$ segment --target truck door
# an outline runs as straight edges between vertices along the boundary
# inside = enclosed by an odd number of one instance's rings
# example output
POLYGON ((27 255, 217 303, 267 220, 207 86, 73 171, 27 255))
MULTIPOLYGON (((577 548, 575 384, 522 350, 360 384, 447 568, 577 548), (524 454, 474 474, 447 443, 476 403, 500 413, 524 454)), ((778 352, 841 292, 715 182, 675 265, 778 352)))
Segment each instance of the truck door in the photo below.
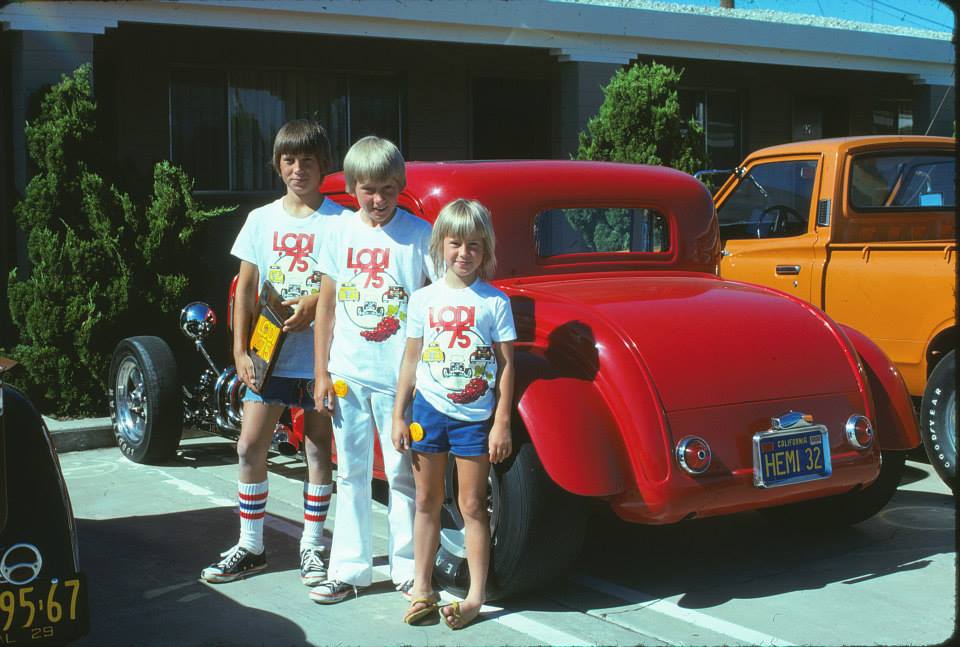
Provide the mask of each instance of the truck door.
POLYGON ((721 277, 771 286, 810 301, 815 245, 817 238, 813 194, 820 181, 820 160, 818 156, 797 156, 788 158, 779 157, 774 160, 757 160, 742 172, 738 183, 718 199, 717 212, 723 248, 720 269, 721 277))
POLYGON ((840 208, 836 210, 824 284, 823 309, 832 317, 865 333, 897 364, 912 395, 921 396, 926 379, 927 344, 936 332, 953 325, 956 300, 955 159, 953 150, 873 150, 847 158, 840 208))

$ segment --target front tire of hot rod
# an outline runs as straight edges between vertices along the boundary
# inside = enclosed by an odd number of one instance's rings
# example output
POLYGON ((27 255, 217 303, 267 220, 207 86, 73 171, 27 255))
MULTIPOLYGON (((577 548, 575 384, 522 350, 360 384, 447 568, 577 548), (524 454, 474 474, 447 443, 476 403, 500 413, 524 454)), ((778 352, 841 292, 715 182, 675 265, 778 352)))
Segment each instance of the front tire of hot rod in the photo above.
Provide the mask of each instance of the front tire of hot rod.
POLYGON ((951 351, 936 365, 930 376, 923 396, 920 414, 920 431, 925 451, 932 466, 947 485, 955 492, 957 483, 956 456, 956 351, 951 351))
MULTIPOLYGON (((579 552, 584 538, 587 517, 585 501, 563 490, 555 484, 546 472, 531 443, 523 442, 508 461, 491 467, 488 502, 492 533, 490 567, 487 585, 487 600, 512 596, 535 588, 563 573, 579 552)), ((470 584, 464 547, 463 523, 456 506, 456 492, 452 485, 452 457, 449 463, 444 508, 442 514, 441 543, 437 553, 434 575, 438 584, 455 595, 464 596, 470 584)))
POLYGON ((114 350, 109 377, 111 418, 118 446, 127 458, 138 463, 151 463, 163 461, 174 454, 180 442, 183 420, 182 401, 174 356, 169 346, 161 338, 153 336, 138 336, 122 340, 114 350))

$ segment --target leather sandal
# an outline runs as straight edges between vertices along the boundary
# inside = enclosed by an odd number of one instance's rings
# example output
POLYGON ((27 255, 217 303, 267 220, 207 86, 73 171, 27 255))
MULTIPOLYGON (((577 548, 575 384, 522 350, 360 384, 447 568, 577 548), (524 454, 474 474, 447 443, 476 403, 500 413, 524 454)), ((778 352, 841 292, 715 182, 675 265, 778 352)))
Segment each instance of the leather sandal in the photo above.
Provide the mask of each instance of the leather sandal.
POLYGON ((422 597, 413 599, 403 619, 406 624, 414 624, 435 612, 438 608, 437 600, 434 598, 426 598, 422 597), (419 608, 414 608, 418 605, 424 605, 419 608))

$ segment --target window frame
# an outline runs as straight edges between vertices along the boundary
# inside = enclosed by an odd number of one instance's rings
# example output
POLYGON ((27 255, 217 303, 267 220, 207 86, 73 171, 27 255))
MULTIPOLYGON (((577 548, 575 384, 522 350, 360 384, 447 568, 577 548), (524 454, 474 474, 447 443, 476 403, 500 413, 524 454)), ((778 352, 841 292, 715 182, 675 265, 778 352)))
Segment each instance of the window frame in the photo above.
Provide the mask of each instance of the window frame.
MULTIPOLYGON (((396 82, 397 126, 398 141, 394 142, 405 157, 407 148, 406 115, 407 88, 406 77, 402 72, 387 70, 324 69, 302 66, 234 65, 191 64, 171 66, 167 71, 167 156, 173 163, 180 164, 174 157, 174 78, 177 73, 204 72, 221 74, 225 105, 224 124, 226 139, 226 164, 227 186, 222 188, 194 188, 193 194, 205 196, 230 195, 241 197, 251 197, 276 194, 277 189, 241 189, 233 185, 235 181, 234 136, 231 126, 232 104, 230 96, 232 75, 241 72, 259 71, 279 74, 286 73, 301 73, 331 75, 335 77, 335 83, 342 83, 344 89, 345 133, 344 141, 347 148, 353 141, 351 111, 351 88, 357 77, 386 77, 396 82)), ((340 170, 340 160, 331 160, 330 174, 340 170)), ((329 124, 323 124, 326 129, 329 124)))
POLYGON ((918 211, 925 212, 952 211, 956 210, 956 205, 910 206, 880 206, 858 205, 854 202, 853 191, 853 172, 858 160, 871 157, 900 157, 914 155, 920 155, 932 157, 941 157, 946 160, 953 160, 955 165, 955 152, 948 150, 932 152, 928 149, 899 149, 887 151, 873 151, 851 156, 844 171, 845 199, 848 210, 856 214, 875 215, 892 214, 918 211))
POLYGON ((743 168, 743 175, 737 178, 736 183, 723 195, 723 204, 716 210, 716 214, 721 240, 725 241, 732 240, 736 241, 745 240, 783 240, 812 235, 821 227, 827 227, 831 225, 821 225, 817 220, 817 212, 819 205, 816 196, 820 196, 825 162, 823 154, 803 153, 782 156, 755 158, 748 166, 743 168), (798 162, 815 162, 815 170, 814 177, 812 182, 808 208, 806 213, 807 225, 804 232, 787 236, 739 237, 723 237, 723 228, 720 224, 720 211, 728 205, 730 200, 744 182, 749 182, 746 176, 759 166, 772 164, 793 163, 798 162))

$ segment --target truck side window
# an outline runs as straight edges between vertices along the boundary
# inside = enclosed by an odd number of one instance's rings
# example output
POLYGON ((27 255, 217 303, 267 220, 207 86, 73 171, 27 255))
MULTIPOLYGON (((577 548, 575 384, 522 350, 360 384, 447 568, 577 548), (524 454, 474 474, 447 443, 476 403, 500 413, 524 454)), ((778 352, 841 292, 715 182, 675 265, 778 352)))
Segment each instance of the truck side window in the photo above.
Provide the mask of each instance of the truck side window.
POLYGON ((811 200, 818 161, 812 159, 763 163, 752 166, 740 180, 738 185, 718 210, 718 217, 721 239, 749 239, 797 236, 808 231, 811 200))
POLYGON ((954 211, 956 206, 955 159, 951 153, 914 153, 900 151, 887 153, 861 155, 853 159, 849 171, 848 192, 849 212, 843 220, 837 222, 833 237, 834 242, 892 242, 953 239, 955 235, 954 211))
POLYGON ((535 236, 538 256, 544 257, 566 254, 580 254, 618 252, 664 252, 670 250, 668 219, 658 211, 641 208, 595 208, 564 208, 552 209, 539 213, 535 220, 535 236))

